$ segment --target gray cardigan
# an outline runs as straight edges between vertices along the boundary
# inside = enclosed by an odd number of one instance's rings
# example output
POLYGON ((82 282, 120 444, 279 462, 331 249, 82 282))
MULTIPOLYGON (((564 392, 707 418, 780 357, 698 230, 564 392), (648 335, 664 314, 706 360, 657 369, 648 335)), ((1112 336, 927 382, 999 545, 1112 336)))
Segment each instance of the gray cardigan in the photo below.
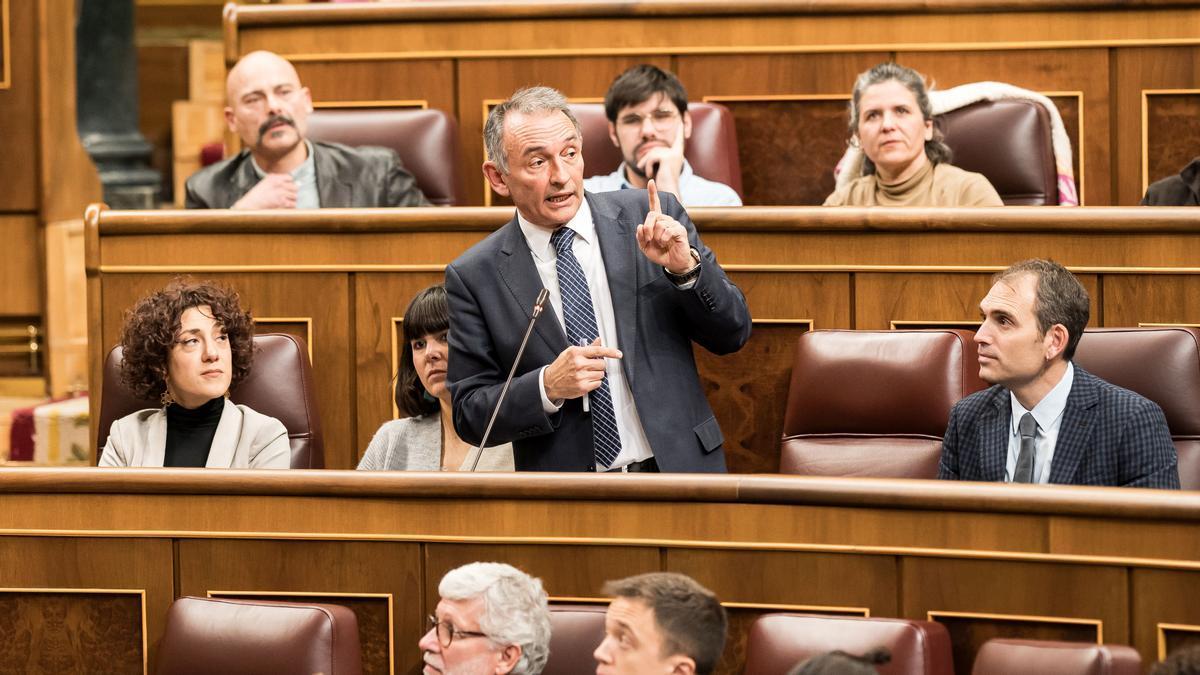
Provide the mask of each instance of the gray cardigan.
MULTIPOLYGON (((378 429, 357 467, 360 470, 390 470, 439 471, 441 467, 441 424, 439 411, 432 414, 387 421, 378 429)), ((477 469, 483 471, 514 471, 514 464, 511 444, 504 444, 484 449, 477 469)), ((469 469, 475 453, 471 452, 459 470, 469 469)))

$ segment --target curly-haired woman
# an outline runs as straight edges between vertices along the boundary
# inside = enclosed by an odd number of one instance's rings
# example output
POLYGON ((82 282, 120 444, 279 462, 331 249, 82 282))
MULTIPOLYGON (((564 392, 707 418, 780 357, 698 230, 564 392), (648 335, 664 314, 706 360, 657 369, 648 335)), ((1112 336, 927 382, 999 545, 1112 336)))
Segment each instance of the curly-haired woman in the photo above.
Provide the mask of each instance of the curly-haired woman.
POLYGON ((278 420, 227 400, 226 393, 249 375, 253 354, 253 324, 250 314, 240 308, 238 295, 231 290, 208 284, 177 280, 163 289, 144 298, 128 313, 120 341, 125 355, 121 367, 122 382, 139 398, 161 400, 163 408, 141 410, 114 421, 99 466, 251 468, 289 468, 290 448, 287 430, 278 420))

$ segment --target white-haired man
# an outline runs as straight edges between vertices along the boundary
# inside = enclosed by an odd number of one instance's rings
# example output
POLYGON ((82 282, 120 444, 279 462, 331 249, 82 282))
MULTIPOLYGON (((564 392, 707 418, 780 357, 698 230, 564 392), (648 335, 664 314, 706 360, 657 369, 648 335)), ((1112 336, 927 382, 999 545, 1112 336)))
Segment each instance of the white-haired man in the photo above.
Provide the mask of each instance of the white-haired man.
POLYGON ((452 570, 443 577, 439 585, 440 600, 433 615, 429 616, 430 628, 419 642, 426 675, 536 675, 542 671, 549 654, 550 620, 546 593, 539 580, 507 564, 477 561, 452 570))

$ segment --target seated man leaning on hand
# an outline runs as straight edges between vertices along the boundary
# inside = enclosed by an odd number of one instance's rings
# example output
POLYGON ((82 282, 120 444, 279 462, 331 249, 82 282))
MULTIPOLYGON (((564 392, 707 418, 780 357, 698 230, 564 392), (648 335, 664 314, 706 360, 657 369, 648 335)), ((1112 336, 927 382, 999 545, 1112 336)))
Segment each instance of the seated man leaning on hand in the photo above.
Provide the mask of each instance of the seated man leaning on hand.
POLYGON ((431 627, 419 642, 424 664, 423 673, 447 675, 538 675, 548 660, 551 630, 547 595, 539 580, 507 564, 491 562, 475 562, 451 570, 440 581, 438 589, 441 598, 429 619, 431 627))
POLYGON ((1165 488, 1180 489, 1177 456, 1163 412, 1155 402, 1104 381, 1071 363, 1089 316, 1089 294, 1071 273, 1055 262, 1034 259, 1015 264, 994 277, 994 284, 980 305, 984 320, 975 337, 979 353, 980 377, 994 386, 959 401, 951 412, 939 467, 939 479, 1165 488))
POLYGON ((685 140, 691 136, 692 124, 685 88, 676 76, 653 65, 643 64, 629 69, 616 78, 605 96, 605 110, 609 123, 610 138, 623 155, 623 162, 612 174, 592 176, 584 181, 584 188, 591 192, 603 192, 629 188, 646 189, 648 180, 654 179, 659 189, 677 195, 684 207, 723 206, 741 206, 742 202, 736 191, 726 185, 697 176, 684 156, 685 140))
POLYGON ((356 148, 306 139, 307 119, 313 108, 309 89, 302 86, 292 64, 272 52, 258 51, 245 55, 229 72, 226 85, 227 104, 223 112, 229 129, 240 137, 245 147, 238 155, 200 170, 186 181, 186 208, 222 209, 329 208, 411 206, 429 206, 428 201, 393 150, 369 146, 356 148))

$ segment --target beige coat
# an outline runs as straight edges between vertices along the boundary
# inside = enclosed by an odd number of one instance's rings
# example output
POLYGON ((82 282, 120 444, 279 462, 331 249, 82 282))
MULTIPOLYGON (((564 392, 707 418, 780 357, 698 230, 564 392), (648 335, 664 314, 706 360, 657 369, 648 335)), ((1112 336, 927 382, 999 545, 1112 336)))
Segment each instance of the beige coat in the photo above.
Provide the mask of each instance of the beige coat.
MULTIPOLYGON (((286 469, 290 467, 291 450, 287 430, 277 419, 259 413, 243 405, 235 405, 227 399, 215 433, 206 464, 208 468, 286 469)), ((113 423, 99 463, 103 467, 163 467, 167 432, 167 416, 164 408, 140 410, 117 420, 113 423)))

